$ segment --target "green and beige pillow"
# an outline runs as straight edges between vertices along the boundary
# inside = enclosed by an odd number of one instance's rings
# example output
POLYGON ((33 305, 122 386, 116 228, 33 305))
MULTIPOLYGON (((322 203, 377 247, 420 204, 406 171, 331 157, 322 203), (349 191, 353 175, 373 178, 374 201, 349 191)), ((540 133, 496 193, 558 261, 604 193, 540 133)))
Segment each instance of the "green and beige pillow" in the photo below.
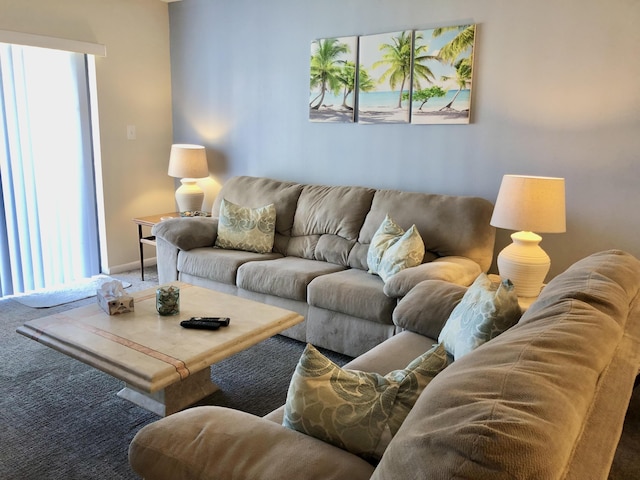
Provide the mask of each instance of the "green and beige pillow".
POLYGON ((272 251, 275 237, 276 212, 274 204, 256 208, 243 207, 235 204, 225 199, 221 199, 217 238, 215 244, 219 248, 249 251, 259 253, 267 253, 272 251))
POLYGON ((391 219, 388 213, 373 237, 367 253, 368 273, 378 274, 385 282, 395 274, 407 268, 420 265, 424 257, 425 251, 424 242, 414 224, 406 232, 391 219))
POLYGON ((444 347, 437 345, 411 362, 405 369, 393 371, 384 376, 374 373, 343 369, 324 356, 312 345, 308 344, 299 361, 291 381, 286 400, 283 425, 335 445, 374 463, 378 461, 389 443, 398 430, 422 391, 435 376, 447 366, 447 356, 444 347))
POLYGON ((517 323, 522 314, 513 284, 508 280, 493 283, 485 273, 479 275, 465 293, 460 302, 453 310, 445 325, 439 335, 438 340, 456 360, 502 333, 517 323))

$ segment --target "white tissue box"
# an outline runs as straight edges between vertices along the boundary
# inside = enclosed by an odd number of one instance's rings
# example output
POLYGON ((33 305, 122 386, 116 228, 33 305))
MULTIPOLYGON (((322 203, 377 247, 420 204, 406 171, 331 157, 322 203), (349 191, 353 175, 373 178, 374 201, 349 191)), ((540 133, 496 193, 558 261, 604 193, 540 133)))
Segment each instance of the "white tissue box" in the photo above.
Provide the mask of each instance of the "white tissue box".
POLYGON ((120 314, 134 311, 134 300, 132 296, 127 295, 117 296, 105 295, 99 290, 97 290, 97 297, 98 303, 103 310, 110 315, 120 314))

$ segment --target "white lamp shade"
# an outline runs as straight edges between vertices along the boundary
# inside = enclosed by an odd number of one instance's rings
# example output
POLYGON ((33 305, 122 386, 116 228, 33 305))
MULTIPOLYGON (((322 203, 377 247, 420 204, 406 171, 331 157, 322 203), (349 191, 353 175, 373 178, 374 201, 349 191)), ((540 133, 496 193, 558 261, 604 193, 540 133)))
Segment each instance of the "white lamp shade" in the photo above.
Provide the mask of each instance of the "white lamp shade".
POLYGON ((542 233, 561 233, 566 231, 565 204, 565 183, 563 178, 510 175, 504 175, 495 205, 493 214, 490 224, 496 227, 519 231, 528 231, 542 233))
POLYGON ((532 232, 549 233, 560 233, 566 231, 565 196, 564 178, 505 175, 502 181, 490 224, 496 227, 518 231, 511 235, 513 242, 502 250, 498 256, 497 261, 500 276, 513 282, 518 297, 535 297, 539 295, 545 278, 550 268, 550 258, 539 245, 542 237, 532 232))
POLYGON ((177 178, 203 178, 209 176, 209 171, 206 156, 205 146, 186 144, 174 144, 171 148, 168 175, 177 178))

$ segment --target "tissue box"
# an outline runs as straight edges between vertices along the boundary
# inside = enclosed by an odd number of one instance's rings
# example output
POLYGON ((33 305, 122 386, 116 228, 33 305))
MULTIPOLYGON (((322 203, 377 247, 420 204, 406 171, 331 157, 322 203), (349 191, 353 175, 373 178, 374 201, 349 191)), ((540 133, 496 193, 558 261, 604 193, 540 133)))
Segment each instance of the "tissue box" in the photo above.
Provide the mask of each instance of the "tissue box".
POLYGON ((106 295, 98 289, 97 292, 97 297, 98 303, 104 311, 110 315, 120 314, 134 311, 134 301, 133 297, 128 295, 116 296, 106 295))

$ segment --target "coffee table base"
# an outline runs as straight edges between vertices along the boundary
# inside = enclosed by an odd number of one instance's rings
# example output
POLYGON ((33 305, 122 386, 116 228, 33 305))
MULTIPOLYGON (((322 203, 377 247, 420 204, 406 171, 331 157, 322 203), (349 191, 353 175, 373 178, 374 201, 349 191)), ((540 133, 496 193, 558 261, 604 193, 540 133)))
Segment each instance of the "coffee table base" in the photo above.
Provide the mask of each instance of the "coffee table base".
POLYGON ((116 395, 127 400, 160 416, 167 416, 184 409, 202 399, 210 395, 219 389, 211 380, 211 369, 208 367, 176 383, 168 386, 164 389, 153 393, 145 392, 129 384, 128 384, 116 395))

